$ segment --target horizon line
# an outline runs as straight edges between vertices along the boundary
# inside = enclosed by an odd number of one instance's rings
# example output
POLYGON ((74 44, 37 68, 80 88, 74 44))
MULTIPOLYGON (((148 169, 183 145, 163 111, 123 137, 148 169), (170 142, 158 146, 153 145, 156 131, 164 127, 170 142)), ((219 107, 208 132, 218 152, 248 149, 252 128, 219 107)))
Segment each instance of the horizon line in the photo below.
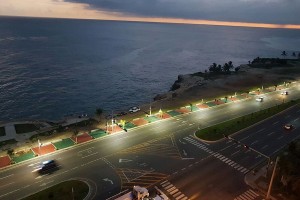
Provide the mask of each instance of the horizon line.
POLYGON ((117 17, 107 18, 106 19, 102 18, 97 18, 89 17, 85 18, 67 17, 58 17, 36 16, 27 16, 7 15, 0 15, 0 17, 7 17, 32 18, 55 19, 69 19, 80 20, 109 21, 130 22, 151 23, 172 24, 176 24, 199 25, 217 26, 234 27, 240 27, 255 28, 278 29, 291 29, 298 30, 300 29, 300 25, 294 24, 281 24, 265 23, 247 22, 229 21, 207 20, 194 19, 172 18, 163 18, 155 17, 151 18, 145 17, 124 17, 120 18, 121 16, 117 17))

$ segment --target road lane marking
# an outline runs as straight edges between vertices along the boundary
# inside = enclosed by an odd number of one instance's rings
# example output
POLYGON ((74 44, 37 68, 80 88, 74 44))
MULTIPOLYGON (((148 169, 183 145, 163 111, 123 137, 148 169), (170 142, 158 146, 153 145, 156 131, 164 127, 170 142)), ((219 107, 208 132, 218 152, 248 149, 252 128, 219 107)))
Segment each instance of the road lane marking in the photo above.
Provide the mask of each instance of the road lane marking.
POLYGON ((277 138, 279 140, 283 138, 284 136, 283 135, 277 138))
POLYGON ((271 125, 274 125, 280 122, 278 121, 275 122, 271 125))
POLYGON ((15 192, 20 190, 21 189, 17 189, 15 190, 14 190, 5 194, 1 195, 0 197, 3 197, 15 192))
POLYGON ((240 150, 237 151, 231 154, 231 156, 232 156, 240 152, 240 150))
POLYGON ((0 188, 10 185, 16 182, 13 182, 0 186, 0 188))
POLYGON ((169 184, 167 187, 163 187, 167 190, 172 187, 173 187, 173 184, 169 184))
POLYGON ((258 143, 258 140, 257 140, 253 142, 249 145, 254 145, 252 144, 258 143))
POLYGON ((80 157, 83 158, 84 158, 92 156, 98 154, 98 152, 96 152, 91 154, 90 154, 86 156, 80 157))
POLYGON ((1 177, 0 180, 7 178, 14 175, 15 174, 11 174, 4 177, 1 177))
POLYGON ((293 122, 297 121, 299 118, 295 118, 297 119, 293 120, 293 122))
POLYGON ((262 131, 266 129, 264 128, 263 128, 259 130, 255 133, 261 132, 262 131))
POLYGON ((261 148, 263 149, 268 147, 268 145, 267 145, 266 145, 261 148))
POLYGON ((276 132, 272 132, 266 135, 268 135, 269 136, 275 133, 276 132))
POLYGON ((185 196, 186 195, 182 194, 175 199, 178 200, 185 196))

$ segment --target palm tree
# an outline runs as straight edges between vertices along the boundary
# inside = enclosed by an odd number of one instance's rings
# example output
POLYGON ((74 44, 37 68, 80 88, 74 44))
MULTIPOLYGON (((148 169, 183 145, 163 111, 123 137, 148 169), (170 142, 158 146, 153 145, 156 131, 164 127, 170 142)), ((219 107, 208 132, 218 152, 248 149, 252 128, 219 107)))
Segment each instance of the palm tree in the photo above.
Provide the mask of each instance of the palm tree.
POLYGON ((228 63, 229 67, 229 71, 230 70, 234 68, 232 61, 229 61, 228 63))
POLYGON ((278 85, 276 83, 274 86, 274 90, 276 91, 278 85))
POLYGON ((294 51, 292 54, 293 57, 296 57, 296 53, 294 51))
POLYGON ((284 59, 287 55, 286 51, 282 51, 281 55, 282 55, 284 59))
POLYGON ((222 70, 222 66, 219 64, 217 67, 217 72, 221 72, 222 70))
POLYGON ((228 63, 225 63, 223 66, 223 70, 224 72, 228 72, 230 68, 228 63))
POLYGON ((209 71, 212 72, 217 72, 217 65, 218 64, 214 63, 209 67, 209 71))
POLYGON ((75 142, 77 145, 77 136, 79 133, 79 132, 76 128, 73 132, 73 134, 75 138, 75 142))

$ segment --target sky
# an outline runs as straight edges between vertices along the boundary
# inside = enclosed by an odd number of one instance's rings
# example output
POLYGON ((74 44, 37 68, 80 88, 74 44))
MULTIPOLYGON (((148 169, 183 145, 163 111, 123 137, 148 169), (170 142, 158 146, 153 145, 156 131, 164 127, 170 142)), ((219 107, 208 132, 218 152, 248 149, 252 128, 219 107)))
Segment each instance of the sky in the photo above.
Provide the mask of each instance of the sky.
POLYGON ((300 29, 300 0, 0 0, 0 15, 11 16, 49 17, 60 18, 100 19, 105 20, 141 21, 150 22, 181 23, 194 24, 205 24, 212 25, 235 26, 261 27, 270 28, 291 28, 300 29))

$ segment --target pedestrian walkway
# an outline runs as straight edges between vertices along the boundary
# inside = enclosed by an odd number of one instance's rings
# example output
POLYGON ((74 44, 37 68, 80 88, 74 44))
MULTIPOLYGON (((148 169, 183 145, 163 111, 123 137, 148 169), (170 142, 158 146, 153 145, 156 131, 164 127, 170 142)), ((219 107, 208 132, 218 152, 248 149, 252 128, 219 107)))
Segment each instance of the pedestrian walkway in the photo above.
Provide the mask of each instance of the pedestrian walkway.
POLYGON ((16 154, 12 156, 12 160, 16 163, 17 163, 33 158, 37 155, 35 154, 34 153, 31 149, 28 151, 28 152, 20 154, 16 154))
POLYGON ((2 168, 10 165, 11 164, 11 160, 9 156, 4 156, 0 157, 0 168, 2 168))
POLYGON ((174 199, 179 200, 187 200, 188 198, 187 196, 182 193, 179 189, 168 181, 167 180, 165 181, 160 184, 163 189, 164 190, 165 190, 167 194, 169 194, 170 197, 171 195, 174 199))
POLYGON ((143 118, 147 121, 148 121, 148 123, 154 122, 159 120, 160 119, 155 116, 148 116, 143 118))
POLYGON ((88 134, 94 138, 97 138, 102 137, 108 134, 103 130, 99 129, 101 130, 92 131, 92 132, 88 134))
POLYGON ((53 143, 54 147, 55 145, 56 150, 63 149, 74 145, 75 144, 74 141, 69 138, 65 138, 67 139, 61 139, 63 140, 53 143))
POLYGON ((55 151, 56 150, 54 145, 52 144, 48 144, 46 145, 41 145, 40 147, 36 147, 32 148, 32 150, 35 154, 41 156, 39 155, 43 155, 51 153, 55 151))
POLYGON ((250 189, 246 191, 240 195, 233 199, 236 200, 262 200, 263 198, 258 195, 260 194, 258 194, 251 189, 250 189))
POLYGON ((174 117, 181 114, 182 113, 172 110, 171 111, 167 111, 167 115, 168 114, 172 117, 174 117))
POLYGON ((79 144, 79 143, 83 143, 89 141, 93 139, 88 133, 84 133, 81 135, 79 135, 75 137, 76 136, 72 137, 72 140, 79 144))
POLYGON ((244 174, 248 173, 249 171, 248 169, 242 166, 228 158, 218 153, 213 151, 206 147, 208 146, 203 143, 200 143, 200 142, 193 138, 191 137, 193 136, 189 136, 184 138, 183 139, 192 144, 196 146, 206 152, 212 155, 216 158, 240 172, 244 174))

